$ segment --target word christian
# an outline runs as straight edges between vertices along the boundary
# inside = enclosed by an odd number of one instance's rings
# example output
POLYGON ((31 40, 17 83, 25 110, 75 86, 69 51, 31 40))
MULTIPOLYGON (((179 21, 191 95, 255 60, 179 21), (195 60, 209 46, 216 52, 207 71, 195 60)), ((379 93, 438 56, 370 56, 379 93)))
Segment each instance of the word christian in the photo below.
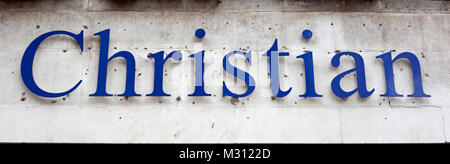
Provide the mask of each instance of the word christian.
MULTIPOLYGON (((100 37, 100 50, 98 68, 98 75, 96 92, 88 96, 114 96, 106 91, 106 83, 108 62, 116 58, 123 58, 126 62, 126 84, 124 93, 117 96, 142 96, 135 92, 135 59, 132 53, 125 51, 120 51, 109 57, 108 53, 110 36, 110 30, 106 29, 93 35, 100 37)), ((347 55, 353 58, 355 63, 355 68, 346 71, 336 76, 331 82, 331 88, 333 93, 338 97, 345 98, 357 93, 363 98, 369 97, 376 89, 368 90, 366 84, 364 61, 360 54, 353 52, 338 52, 331 60, 331 64, 334 68, 339 66, 341 56, 347 55), (343 90, 340 84, 341 79, 352 72, 356 73, 357 86, 354 90, 350 91, 343 90)), ((54 93, 48 92, 40 88, 36 83, 33 76, 33 61, 37 50, 40 44, 47 38, 54 35, 65 35, 75 39, 83 52, 83 30, 78 34, 65 31, 51 31, 40 36, 33 40, 24 53, 21 63, 21 74, 24 84, 30 91, 39 96, 51 98, 64 96, 75 90, 82 82, 82 80, 78 81, 72 88, 66 91, 58 93, 54 93)), ((391 51, 375 57, 382 60, 384 65, 386 92, 379 96, 394 97, 402 97, 403 95, 397 93, 395 89, 393 67, 393 63, 401 58, 406 59, 410 62, 413 75, 414 88, 414 92, 407 97, 432 97, 424 93, 422 83, 421 70, 419 61, 415 54, 408 52, 402 52, 392 59, 391 51)), ((245 82, 247 89, 244 93, 235 93, 228 89, 224 80, 222 90, 223 96, 240 97, 244 97, 250 95, 256 87, 254 78, 248 73, 230 64, 229 58, 233 55, 241 55, 245 57, 250 66, 252 61, 251 52, 236 51, 232 51, 224 56, 222 64, 225 71, 236 78, 245 82)), ((292 87, 283 91, 280 87, 279 69, 278 65, 280 56, 289 56, 289 52, 279 52, 277 39, 276 38, 269 50, 262 55, 268 57, 270 70, 270 85, 273 95, 277 97, 285 97, 291 92, 292 87)), ((164 51, 161 51, 147 56, 155 61, 154 85, 152 93, 146 94, 146 96, 171 96, 163 90, 163 70, 165 62, 169 59, 178 61, 182 60, 182 55, 180 51, 169 52, 166 56, 164 51)), ((306 92, 299 97, 323 97, 315 89, 313 62, 313 52, 307 52, 296 57, 304 61, 306 92)), ((195 91, 187 96, 212 96, 204 90, 204 66, 205 50, 190 55, 189 58, 193 58, 195 63, 195 91)), ((195 31, 195 35, 198 39, 202 39, 206 34, 205 30, 200 28, 195 31)), ((313 33, 309 30, 304 30, 301 35, 305 39, 311 39, 313 33)))

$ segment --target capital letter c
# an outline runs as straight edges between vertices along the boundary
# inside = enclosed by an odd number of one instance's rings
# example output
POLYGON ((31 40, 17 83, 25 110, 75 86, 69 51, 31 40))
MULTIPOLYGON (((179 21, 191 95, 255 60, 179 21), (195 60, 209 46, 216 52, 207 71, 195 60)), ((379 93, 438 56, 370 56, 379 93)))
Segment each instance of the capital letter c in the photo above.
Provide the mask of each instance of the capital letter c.
POLYGON ((75 86, 68 90, 64 92, 57 93, 53 93, 45 91, 38 87, 34 79, 33 74, 33 70, 32 70, 34 58, 37 49, 42 42, 47 38, 51 36, 59 34, 66 35, 70 36, 76 40, 80 47, 81 51, 83 51, 83 32, 82 30, 79 34, 75 34, 65 31, 51 31, 40 36, 31 42, 31 43, 27 48, 23 56, 21 63, 21 73, 22 79, 25 85, 30 91, 39 96, 44 97, 52 98, 55 97, 60 97, 66 95, 70 93, 74 90, 81 84, 82 80, 78 81, 78 82, 75 86))

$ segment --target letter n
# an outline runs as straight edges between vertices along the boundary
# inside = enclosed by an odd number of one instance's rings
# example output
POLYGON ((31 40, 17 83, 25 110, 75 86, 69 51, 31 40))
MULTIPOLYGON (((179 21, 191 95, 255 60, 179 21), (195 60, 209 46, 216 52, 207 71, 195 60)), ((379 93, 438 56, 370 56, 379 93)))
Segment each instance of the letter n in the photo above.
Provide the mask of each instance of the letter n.
POLYGON ((420 64, 418 58, 412 53, 408 52, 404 52, 400 54, 393 59, 392 58, 391 51, 387 53, 383 54, 376 57, 376 58, 380 58, 383 60, 385 73, 386 89, 386 93, 385 93, 379 96, 390 97, 400 97, 404 96, 397 93, 396 94, 395 86, 393 68, 393 63, 399 59, 401 58, 408 59, 411 65, 412 73, 413 73, 414 89, 414 93, 410 95, 407 96, 410 97, 431 97, 431 96, 424 93, 423 89, 421 71, 420 64))

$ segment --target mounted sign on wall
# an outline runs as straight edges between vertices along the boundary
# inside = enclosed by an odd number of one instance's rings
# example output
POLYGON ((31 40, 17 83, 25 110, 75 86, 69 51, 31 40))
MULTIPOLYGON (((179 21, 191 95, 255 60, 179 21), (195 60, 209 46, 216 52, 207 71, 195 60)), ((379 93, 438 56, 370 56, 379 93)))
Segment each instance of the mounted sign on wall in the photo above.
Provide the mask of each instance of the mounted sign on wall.
MULTIPOLYGON (((126 84, 124 93, 117 96, 142 96, 135 92, 135 59, 132 53, 125 51, 120 51, 109 57, 108 53, 109 49, 110 29, 93 34, 100 37, 100 51, 98 67, 97 87, 96 92, 88 96, 114 96, 106 91, 106 83, 108 62, 116 58, 123 58, 126 62, 126 84)), ((345 98, 357 93, 363 98, 368 97, 374 93, 375 89, 367 89, 366 84, 364 60, 360 54, 353 52, 338 52, 331 60, 332 67, 339 67, 340 63, 340 59, 344 54, 352 57, 355 63, 355 68, 346 71, 336 76, 331 82, 331 88, 334 94, 339 97, 345 98), (357 87, 351 91, 346 91, 341 87, 340 82, 343 77, 354 72, 356 73, 357 87)), ((30 91, 39 96, 51 98, 64 96, 75 90, 82 82, 82 80, 78 81, 72 88, 64 92, 54 93, 48 92, 40 88, 36 83, 33 76, 33 63, 36 52, 40 44, 47 38, 54 35, 66 35, 76 40, 82 52, 83 50, 83 30, 78 34, 65 31, 51 31, 40 36, 33 40, 24 53, 21 64, 21 74, 24 84, 30 91)), ((407 97, 432 97, 424 93, 423 89, 420 62, 414 53, 407 52, 403 52, 399 54, 393 59, 390 51, 376 57, 383 61, 385 74, 386 92, 379 96, 390 97, 400 97, 404 96, 396 92, 395 88, 393 68, 393 63, 400 59, 407 59, 411 65, 413 75, 414 87, 414 92, 407 97)), ((223 97, 227 96, 236 97, 245 97, 251 94, 256 88, 256 83, 254 78, 248 73, 230 64, 229 58, 234 55, 241 55, 245 57, 250 66, 252 62, 251 51, 246 52, 240 51, 232 51, 224 56, 222 64, 225 71, 236 78, 245 82, 247 89, 243 94, 235 93, 229 90, 225 82, 223 82, 222 91, 223 97)), ((292 86, 287 90, 281 90, 279 72, 279 56, 289 56, 289 52, 279 52, 278 45, 278 39, 275 39, 272 45, 267 52, 262 55, 268 57, 270 70, 270 86, 273 95, 280 98, 288 95, 292 91, 292 86)), ((147 56, 153 58, 155 62, 154 87, 153 92, 145 95, 148 96, 170 96, 170 93, 166 93, 163 89, 163 74, 164 64, 170 59, 178 61, 182 60, 182 55, 180 51, 172 51, 166 56, 164 51, 161 51, 147 56)), ((192 54, 188 57, 195 59, 195 91, 187 96, 212 96, 205 91, 204 74, 204 66, 205 50, 192 54)), ((299 97, 322 97, 322 95, 315 90, 313 59, 313 52, 307 52, 296 57, 303 59, 305 72, 306 92, 299 97)), ((195 36, 200 39, 206 37, 206 31, 203 29, 196 29, 195 36)), ((308 30, 304 30, 301 36, 305 39, 311 39, 313 35, 312 31, 308 30)))

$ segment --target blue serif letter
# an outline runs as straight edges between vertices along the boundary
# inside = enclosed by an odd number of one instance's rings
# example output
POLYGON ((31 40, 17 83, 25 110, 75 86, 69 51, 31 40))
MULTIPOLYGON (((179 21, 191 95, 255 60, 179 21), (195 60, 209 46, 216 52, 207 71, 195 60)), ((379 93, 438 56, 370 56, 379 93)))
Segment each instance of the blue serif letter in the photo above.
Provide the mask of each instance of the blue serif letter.
POLYGON ((392 60, 391 52, 389 52, 382 55, 376 57, 376 58, 380 58, 383 60, 385 72, 386 89, 386 93, 379 96, 392 97, 401 97, 404 95, 397 94, 395 88, 394 76, 393 71, 393 63, 399 59, 401 58, 408 59, 411 65, 412 73, 413 73, 414 89, 414 93, 410 95, 407 96, 410 97, 431 97, 431 96, 424 93, 423 88, 422 81, 420 64, 418 58, 412 53, 408 52, 404 52, 400 54, 397 56, 392 60))
POLYGON ((297 56, 297 58, 302 58, 304 61, 306 85, 306 90, 305 94, 301 95, 298 96, 302 97, 322 97, 322 95, 317 94, 315 90, 314 74, 313 57, 312 58, 313 54, 314 53, 310 52, 305 53, 305 54, 297 56))
POLYGON ((228 73, 241 80, 245 82, 245 83, 248 87, 246 92, 242 94, 236 94, 230 91, 227 87, 225 83, 225 81, 223 81, 223 97, 227 96, 238 97, 245 97, 249 95, 254 91, 255 87, 255 81, 253 77, 248 73, 242 70, 231 65, 229 61, 229 58, 231 55, 238 54, 245 56, 250 66, 251 64, 251 51, 248 52, 248 53, 240 51, 233 51, 229 53, 223 58, 223 69, 228 73))
POLYGON ((100 36, 100 50, 98 70, 97 91, 93 94, 88 95, 91 96, 112 96, 112 94, 107 93, 106 90, 107 71, 108 63, 113 59, 121 57, 121 58, 125 59, 126 63, 126 84, 124 93, 117 96, 141 96, 135 92, 135 59, 133 54, 127 51, 121 51, 116 53, 108 59, 109 44, 110 36, 110 30, 108 29, 97 33, 93 35, 100 36))
POLYGON ((204 56, 205 52, 203 49, 203 51, 193 54, 188 57, 193 58, 194 58, 195 62, 195 88, 194 93, 187 95, 190 96, 211 96, 211 94, 206 93, 204 87, 204 56))
POLYGON ((367 91, 366 82, 364 65, 364 61, 363 59, 359 54, 352 52, 342 52, 337 54, 332 58, 331 63, 333 67, 338 67, 340 64, 340 57, 343 55, 347 55, 352 56, 355 62, 355 68, 351 69, 340 74, 335 77, 332 81, 331 86, 333 93, 337 96, 342 98, 346 98, 352 95, 356 92, 358 92, 359 96, 363 98, 369 97, 374 91, 375 89, 370 90, 372 91, 367 91), (341 88, 340 83, 341 79, 345 76, 352 72, 356 72, 357 88, 352 91, 348 92, 345 91, 341 88))
POLYGON ((182 55, 181 52, 177 51, 174 51, 170 53, 164 58, 164 51, 161 51, 154 54, 148 55, 148 58, 153 58, 155 62, 154 82, 154 88, 152 93, 145 95, 148 96, 170 96, 170 94, 165 93, 163 89, 163 77, 164 65, 166 61, 171 58, 177 61, 179 61, 182 59, 182 55))
POLYGON ((286 91, 282 91, 280 87, 279 70, 279 56, 289 56, 289 53, 285 52, 278 52, 278 47, 277 40, 276 38, 272 46, 263 56, 267 56, 269 57, 270 77, 270 84, 272 93, 277 97, 284 97, 289 94, 292 88, 293 87, 290 88, 286 91))
POLYGON ((78 81, 76 85, 70 89, 64 92, 57 93, 53 93, 45 91, 38 87, 34 79, 33 74, 33 63, 36 51, 41 43, 47 38, 51 36, 60 34, 69 36, 75 39, 80 47, 81 51, 83 51, 83 30, 79 34, 75 34, 65 31, 53 31, 44 34, 35 39, 31 43, 27 48, 23 56, 21 63, 21 74, 24 84, 30 91, 39 96, 51 98, 64 96, 70 93, 74 90, 81 84, 82 80, 78 81))

